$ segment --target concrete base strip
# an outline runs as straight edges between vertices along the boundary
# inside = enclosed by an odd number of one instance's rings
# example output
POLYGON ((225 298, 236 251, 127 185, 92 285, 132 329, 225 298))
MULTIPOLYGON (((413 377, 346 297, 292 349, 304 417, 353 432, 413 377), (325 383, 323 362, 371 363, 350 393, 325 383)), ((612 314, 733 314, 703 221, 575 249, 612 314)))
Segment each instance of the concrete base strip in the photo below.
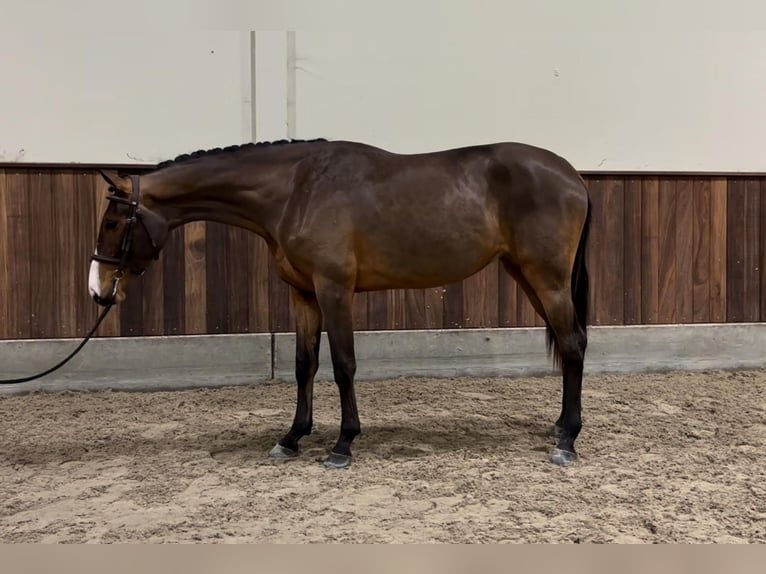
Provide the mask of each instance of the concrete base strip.
MULTIPOLYGON (((31 391, 96 390, 156 391, 200 387, 210 387, 266 381, 272 379, 272 336, 268 334, 248 335, 218 335, 121 338, 93 338, 70 363, 45 378, 18 385, 0 386, 0 393, 27 392, 31 391)), ((63 358, 78 343, 75 339, 61 340, 20 340, 0 342, 0 379, 19 377, 42 371, 63 358)))
MULTIPOLYGON (((224 335, 93 339, 69 365, 44 379, 20 385, 0 387, 0 393, 103 389, 149 391, 259 383, 272 380, 294 381, 295 338, 293 334, 224 335)), ((532 376, 556 373, 545 351, 543 328, 356 332, 357 379, 361 381, 413 376, 436 377, 459 377, 532 376)), ((589 345, 586 357, 586 373, 661 372, 671 370, 750 369, 766 367, 766 323, 593 327, 589 331, 589 345)), ((26 375, 45 369, 62 357, 78 342, 74 340, 0 341, 0 379, 26 375)), ((322 334, 318 380, 331 380, 332 372, 327 336, 322 334)))

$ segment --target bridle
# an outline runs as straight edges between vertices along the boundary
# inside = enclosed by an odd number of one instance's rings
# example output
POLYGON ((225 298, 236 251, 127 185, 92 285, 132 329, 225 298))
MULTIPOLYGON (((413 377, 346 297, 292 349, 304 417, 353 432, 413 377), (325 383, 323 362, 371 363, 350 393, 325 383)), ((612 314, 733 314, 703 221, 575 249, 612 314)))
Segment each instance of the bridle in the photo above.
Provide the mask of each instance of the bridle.
MULTIPOLYGON (((112 193, 107 199, 111 202, 129 205, 129 211, 126 221, 126 226, 123 233, 119 252, 115 257, 96 253, 91 256, 92 260, 118 266, 112 273, 112 285, 111 294, 107 302, 114 302, 119 284, 126 270, 130 270, 135 275, 140 276, 144 274, 147 268, 139 266, 130 262, 131 250, 137 222, 141 225, 150 241, 153 251, 153 259, 159 259, 160 248, 146 223, 144 216, 146 212, 142 210, 139 204, 140 190, 140 175, 131 175, 132 190, 130 198, 124 198, 112 193)), ((110 187, 110 191, 115 191, 114 187, 110 187)))

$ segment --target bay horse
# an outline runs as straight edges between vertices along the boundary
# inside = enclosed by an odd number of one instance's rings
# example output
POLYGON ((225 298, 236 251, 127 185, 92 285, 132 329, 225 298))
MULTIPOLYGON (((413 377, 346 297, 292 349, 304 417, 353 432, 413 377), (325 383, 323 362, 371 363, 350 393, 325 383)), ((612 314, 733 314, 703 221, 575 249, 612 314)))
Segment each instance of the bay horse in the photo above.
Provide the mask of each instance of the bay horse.
POLYGON ((354 387, 356 367, 351 303, 355 293, 396 288, 434 288, 470 277, 497 258, 522 288, 546 325, 546 345, 563 376, 562 409, 552 431, 558 440, 550 455, 551 462, 565 466, 576 459, 575 441, 581 429, 581 388, 587 337, 588 277, 585 259, 591 204, 585 182, 568 162, 550 151, 520 143, 496 143, 417 154, 399 154, 361 143, 320 139, 252 143, 192 153, 158 164, 154 170, 142 175, 123 176, 113 171, 100 172, 109 185, 109 203, 101 222, 89 275, 89 294, 102 306, 122 302, 130 277, 143 273, 160 252, 172 229, 193 221, 207 220, 240 227, 260 235, 267 243, 281 278, 290 285, 296 321, 295 377, 297 382, 297 401, 293 424, 269 454, 278 460, 298 456, 299 440, 312 431, 312 401, 321 330, 326 329, 341 406, 340 436, 323 464, 334 469, 350 465, 352 442, 361 431, 354 387))

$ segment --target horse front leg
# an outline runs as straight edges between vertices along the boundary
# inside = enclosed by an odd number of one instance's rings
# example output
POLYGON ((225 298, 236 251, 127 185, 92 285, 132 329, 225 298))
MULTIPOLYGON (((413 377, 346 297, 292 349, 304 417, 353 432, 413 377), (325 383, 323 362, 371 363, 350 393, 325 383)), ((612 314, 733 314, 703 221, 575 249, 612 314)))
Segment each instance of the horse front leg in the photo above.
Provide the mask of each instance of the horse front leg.
POLYGON ((314 295, 292 288, 291 292, 296 322, 296 342, 295 373, 297 385, 297 399, 294 420, 290 429, 287 433, 270 452, 271 457, 277 459, 295 458, 298 454, 299 441, 302 437, 311 434, 313 419, 313 385, 318 366, 318 358, 320 343, 322 318, 320 308, 314 295))
POLYGON ((356 369, 352 314, 353 290, 332 281, 319 280, 315 285, 318 301, 323 317, 329 341, 334 373, 334 378, 338 388, 341 406, 341 416, 340 435, 334 447, 324 463, 327 468, 344 468, 350 465, 352 457, 351 446, 354 439, 361 431, 354 388, 354 380, 356 369))

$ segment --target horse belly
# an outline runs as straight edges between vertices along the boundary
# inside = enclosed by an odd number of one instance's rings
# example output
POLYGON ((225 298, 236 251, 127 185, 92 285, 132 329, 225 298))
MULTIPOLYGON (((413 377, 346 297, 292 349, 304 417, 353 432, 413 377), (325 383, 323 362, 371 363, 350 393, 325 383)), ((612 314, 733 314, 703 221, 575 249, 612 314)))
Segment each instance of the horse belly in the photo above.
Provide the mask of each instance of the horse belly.
POLYGON ((487 233, 484 237, 464 237, 459 240, 434 239, 423 235, 410 241, 402 241, 393 246, 388 242, 378 242, 371 248, 357 254, 357 291, 405 288, 425 288, 436 287, 456 282, 476 273, 492 261, 503 250, 497 241, 487 233))

